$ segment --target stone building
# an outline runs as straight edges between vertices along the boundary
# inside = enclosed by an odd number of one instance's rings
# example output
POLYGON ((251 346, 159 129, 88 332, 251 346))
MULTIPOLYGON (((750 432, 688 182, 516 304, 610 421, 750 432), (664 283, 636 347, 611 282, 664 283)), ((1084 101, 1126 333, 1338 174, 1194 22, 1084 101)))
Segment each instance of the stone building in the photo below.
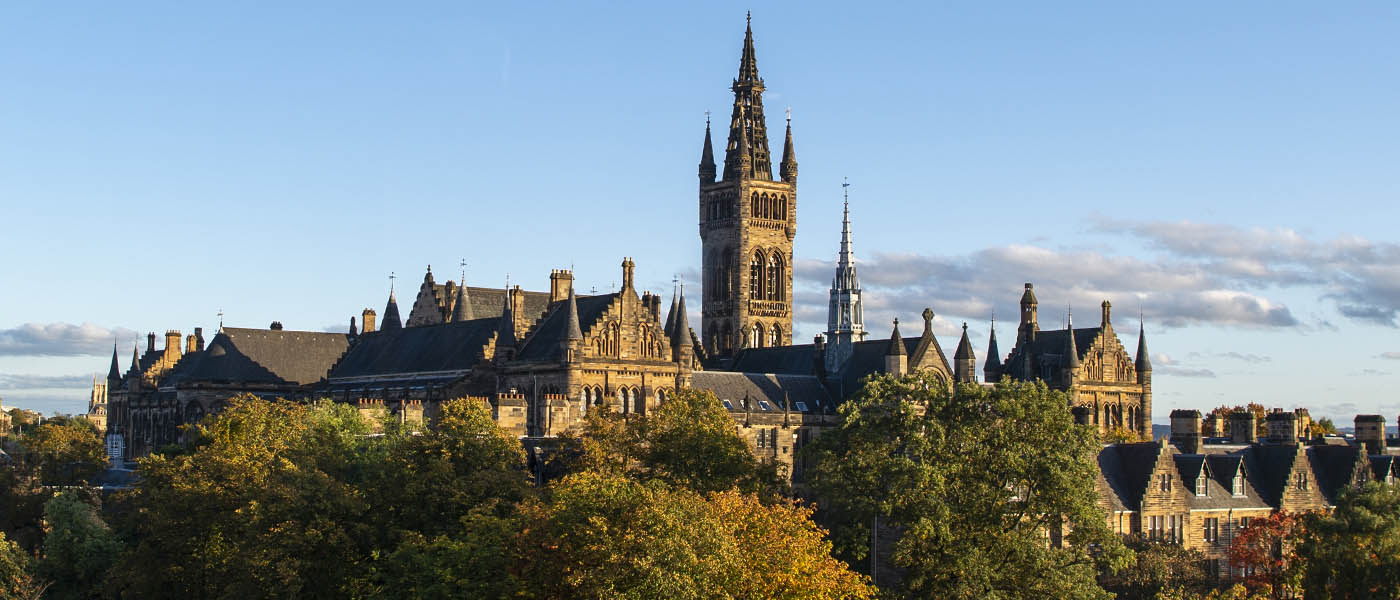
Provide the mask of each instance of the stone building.
POLYGON ((1203 438, 1201 413, 1193 410, 1173 410, 1171 436, 1158 441, 1107 445, 1100 451, 1098 489, 1111 527, 1118 533, 1181 544, 1206 555, 1206 571, 1222 579, 1242 576, 1228 567, 1227 552, 1232 540, 1249 521, 1281 511, 1302 512, 1331 509, 1342 489, 1374 480, 1392 484, 1400 473, 1400 455, 1386 443, 1382 418, 1377 415, 1358 415, 1356 440, 1317 436, 1309 438, 1298 412, 1277 410, 1267 415, 1268 436, 1257 439, 1253 413, 1241 413, 1231 417, 1232 438, 1203 438), (1362 424, 1382 422, 1379 432, 1363 432, 1362 424))
POLYGON ((108 393, 106 380, 99 382, 94 374, 91 393, 87 411, 85 417, 100 431, 106 431, 108 393))
POLYGON ((989 355, 984 368, 984 379, 991 384, 1002 379, 1025 381, 1041 380, 1054 389, 1065 391, 1070 395, 1072 407, 1080 421, 1096 425, 1102 433, 1121 428, 1146 438, 1151 436, 1151 367, 1145 340, 1145 329, 1140 325, 1136 358, 1131 357, 1112 326, 1110 301, 1106 300, 1101 304, 1101 321, 1098 327, 1074 328, 1068 317, 1065 330, 1041 330, 1038 319, 1038 302, 1031 283, 1026 283, 1020 303, 1020 319, 1015 346, 1004 360, 997 361, 995 333, 989 339, 989 355))

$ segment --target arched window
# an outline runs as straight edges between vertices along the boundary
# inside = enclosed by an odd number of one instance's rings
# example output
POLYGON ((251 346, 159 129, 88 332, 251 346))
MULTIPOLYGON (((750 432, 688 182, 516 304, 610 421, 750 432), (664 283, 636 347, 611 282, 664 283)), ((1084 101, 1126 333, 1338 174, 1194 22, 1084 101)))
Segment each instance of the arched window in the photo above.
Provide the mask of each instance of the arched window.
POLYGON ((773 347, 782 346, 782 331, 780 325, 774 324, 770 332, 768 346, 773 347))
POLYGON ((783 282, 781 278, 782 274, 782 260, 778 253, 776 252, 769 256, 766 268, 766 274, 765 297, 770 300, 781 300, 782 296, 783 282))
POLYGON ((787 199, 785 194, 779 196, 779 219, 787 220, 787 199))
POLYGON ((766 219, 772 217, 771 208, 771 203, 769 195, 766 193, 761 194, 762 217, 766 219))
POLYGON ((630 403, 629 390, 626 388, 618 388, 617 394, 621 407, 620 405, 621 412, 625 413, 628 411, 628 407, 630 403))
POLYGON ((750 299, 762 299, 763 269, 763 256, 761 251, 756 251, 750 263, 750 278, 749 295, 750 299))
POLYGON ((720 294, 717 299, 722 299, 730 297, 733 295, 735 283, 734 279, 735 257, 732 248, 726 248, 723 252, 720 265, 721 281, 718 287, 720 294))
POLYGON ((634 402, 633 412, 638 413, 645 413, 645 405, 646 397, 641 390, 635 389, 632 392, 633 404, 634 402))
POLYGON ((764 339, 764 330, 761 324, 755 323, 752 327, 750 339, 751 341, 751 347, 762 347, 764 339))
POLYGON ((753 192, 751 198, 751 216, 755 218, 760 217, 760 197, 758 192, 753 192))

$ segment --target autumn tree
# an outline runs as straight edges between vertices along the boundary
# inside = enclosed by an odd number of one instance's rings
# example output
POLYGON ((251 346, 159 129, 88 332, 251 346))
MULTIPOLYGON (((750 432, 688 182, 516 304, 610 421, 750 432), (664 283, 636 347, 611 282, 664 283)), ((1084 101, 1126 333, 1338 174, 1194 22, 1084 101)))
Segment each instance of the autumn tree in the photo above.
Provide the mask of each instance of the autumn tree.
POLYGON ((759 461, 737 433, 734 421, 712 392, 686 389, 677 392, 645 415, 621 415, 606 409, 590 411, 579 434, 566 436, 566 447, 577 448, 577 454, 570 457, 566 468, 573 471, 586 470, 625 475, 640 481, 656 480, 702 493, 736 488, 768 499, 782 496, 787 490, 785 479, 778 469, 778 464, 759 461))
POLYGON ((1294 555, 1295 543, 1302 532, 1302 516, 1296 513, 1281 511, 1265 517, 1255 518, 1234 536, 1228 551, 1228 559, 1231 567, 1245 572, 1244 583, 1252 590, 1267 590, 1273 598, 1290 597, 1298 591, 1298 575, 1294 555))
POLYGON ((46 421, 41 425, 29 429, 22 437, 20 443, 23 449, 21 459, 26 467, 33 469, 43 483, 49 485, 76 485, 87 481, 105 469, 107 459, 104 446, 95 428, 86 419, 57 417, 46 421))
POLYGON ((45 587, 36 582, 29 570, 31 561, 29 555, 14 542, 7 539, 3 532, 0 532, 0 600, 36 600, 41 597, 45 587))
POLYGON ((1065 395, 1039 384, 1005 383, 992 387, 960 386, 951 394, 940 380, 921 372, 902 377, 880 376, 868 380, 860 392, 841 406, 841 423, 809 446, 817 461, 811 480, 825 523, 830 523, 841 555, 854 560, 865 559, 874 523, 897 534, 890 561, 903 575, 898 591, 912 597, 1001 599, 1022 598, 1090 599, 1112 597, 1095 583, 1096 572, 1125 566, 1129 554, 1107 526, 1094 486, 1099 443, 1092 427, 1074 425, 1065 395))
POLYGON ((753 495, 733 490, 703 494, 656 480, 645 482, 613 474, 585 471, 564 477, 553 486, 547 500, 526 503, 521 513, 526 526, 518 538, 517 574, 526 587, 525 596, 535 598, 698 599, 835 598, 870 598, 874 591, 863 579, 830 555, 830 544, 810 518, 810 509, 786 502, 766 504, 753 495))
POLYGON ((1302 568, 1303 587, 1308 598, 1347 600, 1369 598, 1400 598, 1400 489, 1376 482, 1370 482, 1360 489, 1348 489, 1343 491, 1333 512, 1307 515, 1305 521, 1303 537, 1296 549, 1302 568))

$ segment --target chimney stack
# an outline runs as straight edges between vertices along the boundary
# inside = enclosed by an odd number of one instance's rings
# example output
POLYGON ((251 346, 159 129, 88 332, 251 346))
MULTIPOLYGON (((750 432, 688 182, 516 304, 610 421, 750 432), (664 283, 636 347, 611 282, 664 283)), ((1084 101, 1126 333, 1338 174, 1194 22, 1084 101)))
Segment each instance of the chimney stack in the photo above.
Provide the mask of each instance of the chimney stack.
POLYGON ((1230 418, 1230 426, 1232 441, 1235 443, 1243 443, 1252 444, 1257 442, 1257 427, 1255 414, 1248 410, 1238 410, 1231 413, 1230 418))
POLYGON ((1386 428, 1383 415, 1375 414, 1369 415, 1357 415, 1354 420, 1354 435, 1358 445, 1364 445, 1367 455, 1379 455, 1385 453, 1386 445, 1386 428))
POLYGON ((1170 413, 1171 428, 1170 433, 1170 441, 1178 446, 1184 454, 1200 454, 1202 441, 1201 430, 1201 413, 1197 410, 1176 409, 1170 413))
POLYGON ((202 334, 202 327, 194 327, 194 333, 196 345, 196 351, 204 351, 205 347, 205 340, 202 334))
POLYGON ((376 311, 371 308, 366 308, 362 311, 361 322, 361 334, 367 334, 375 331, 376 323, 376 311))
POLYGON ((1279 444, 1296 444, 1298 439, 1297 416, 1292 412, 1286 412, 1279 408, 1266 415, 1266 425, 1267 439, 1270 443, 1279 444))

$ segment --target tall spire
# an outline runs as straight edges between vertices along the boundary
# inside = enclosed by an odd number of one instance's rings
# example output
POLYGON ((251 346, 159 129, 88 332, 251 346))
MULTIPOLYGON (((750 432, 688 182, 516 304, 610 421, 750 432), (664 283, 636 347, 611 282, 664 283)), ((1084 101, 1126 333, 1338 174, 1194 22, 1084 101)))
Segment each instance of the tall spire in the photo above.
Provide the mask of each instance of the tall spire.
POLYGON ((114 341, 113 351, 111 363, 109 370, 108 377, 108 381, 119 380, 121 377, 121 373, 118 360, 117 342, 114 341))
POLYGON ((667 314, 663 330, 668 337, 674 337, 675 333, 675 326, 679 300, 679 286, 673 287, 673 301, 667 314))
POLYGON ((762 94, 765 88, 763 80, 758 76, 751 25, 746 30, 738 76, 731 86, 735 95, 725 161, 724 180, 743 179, 772 180, 772 172, 765 118, 763 113, 762 94))
POLYGON ((1152 368, 1145 339, 1145 329, 1142 321, 1140 317, 1140 325, 1139 340, 1135 362, 1135 367, 1138 372, 1150 372, 1152 368))
POLYGON ((1067 311, 1066 320, 1066 328, 1067 340, 1066 351, 1067 355, 1065 364, 1066 368, 1073 370, 1078 368, 1079 362, 1074 330, 1072 323, 1072 314, 1067 311))
POLYGON ((704 139, 701 160, 699 166, 699 177, 701 184, 707 184, 714 183, 716 179, 716 166, 713 155, 713 149, 711 139, 711 127, 709 111, 706 111, 706 122, 704 139))
POLYGON ((682 351, 691 347, 692 343, 686 310, 683 286, 681 286, 676 310, 675 321, 673 327, 674 332, 670 337, 676 355, 679 356, 682 351))
POLYGON ((512 291, 508 285, 504 295, 502 315, 500 319, 496 344, 496 355, 498 359, 506 359, 513 355, 508 351, 513 349, 516 343, 514 320, 512 305, 512 291))
POLYGON ((791 124, 791 110, 788 108, 787 113, 786 134, 782 161, 780 167, 780 176, 783 182, 795 183, 798 173, 798 165, 795 156, 795 146, 793 140, 791 124))
POLYGON ((138 345, 134 343, 133 347, 133 351, 130 369, 130 373, 139 373, 139 362, 138 345))

